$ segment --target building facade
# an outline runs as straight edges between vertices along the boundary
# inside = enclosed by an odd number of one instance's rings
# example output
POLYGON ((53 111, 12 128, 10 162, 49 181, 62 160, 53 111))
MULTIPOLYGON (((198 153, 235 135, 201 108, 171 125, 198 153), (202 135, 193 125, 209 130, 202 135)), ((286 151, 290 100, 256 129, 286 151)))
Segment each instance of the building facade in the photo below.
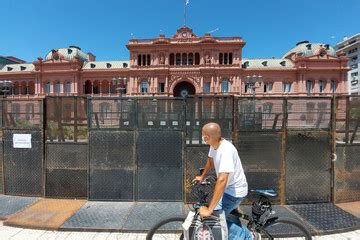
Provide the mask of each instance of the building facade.
POLYGON ((280 58, 260 59, 242 59, 242 50, 246 43, 241 37, 215 37, 209 34, 198 36, 188 27, 180 27, 172 37, 161 36, 150 39, 130 39, 127 45, 130 56, 129 61, 97 61, 93 54, 84 52, 76 46, 51 50, 44 58, 40 57, 32 63, 10 64, 4 65, 0 71, 0 80, 12 81, 13 88, 8 97, 20 98, 25 97, 43 97, 47 95, 70 95, 117 96, 120 91, 127 96, 171 96, 232 94, 242 96, 253 96, 254 89, 257 96, 315 96, 347 93, 347 84, 348 58, 342 53, 336 54, 335 50, 327 44, 313 43, 306 41, 300 42, 280 58))
POLYGON ((349 94, 354 95, 359 95, 360 93, 360 83, 359 79, 360 71, 360 33, 359 33, 350 37, 346 37, 343 41, 338 43, 335 47, 337 53, 339 54, 341 53, 345 53, 348 58, 349 58, 348 65, 350 69, 347 76, 348 80, 348 86, 349 94))

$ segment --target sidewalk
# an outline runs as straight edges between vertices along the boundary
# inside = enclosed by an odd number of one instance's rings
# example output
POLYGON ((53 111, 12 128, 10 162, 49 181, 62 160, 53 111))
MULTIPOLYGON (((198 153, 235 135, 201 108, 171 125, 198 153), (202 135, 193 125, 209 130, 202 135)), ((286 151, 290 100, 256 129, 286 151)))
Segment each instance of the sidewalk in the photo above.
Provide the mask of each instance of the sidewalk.
MULTIPOLYGON (((156 223, 165 218, 187 214, 189 208, 181 202, 106 202, 79 200, 49 199, 0 195, 0 217, 3 221, 0 227, 0 239, 118 239, 144 239, 147 231, 156 223)), ((305 204, 278 206, 273 206, 276 216, 294 219, 306 225, 314 236, 320 236, 314 239, 360 239, 360 202, 349 203, 336 205, 329 203, 305 204)), ((242 211, 249 214, 251 210, 250 206, 241 206, 242 211)), ((170 234, 164 239, 175 239, 174 235, 170 234)), ((280 233, 289 233, 289 229, 282 229, 280 233)))
MULTIPOLYGON (((100 232, 69 232, 53 231, 35 230, 25 229, 3 226, 1 221, 0 224, 0 239, 3 240, 144 240, 146 235, 147 234, 131 233, 122 233, 100 232)), ((360 230, 353 231, 339 234, 327 235, 313 237, 313 239, 318 240, 355 240, 360 239, 360 230)), ((164 239, 169 240, 179 240, 172 234, 168 234, 170 235, 166 235, 164 239)), ((288 240, 297 240, 297 238, 288 238, 288 240)))

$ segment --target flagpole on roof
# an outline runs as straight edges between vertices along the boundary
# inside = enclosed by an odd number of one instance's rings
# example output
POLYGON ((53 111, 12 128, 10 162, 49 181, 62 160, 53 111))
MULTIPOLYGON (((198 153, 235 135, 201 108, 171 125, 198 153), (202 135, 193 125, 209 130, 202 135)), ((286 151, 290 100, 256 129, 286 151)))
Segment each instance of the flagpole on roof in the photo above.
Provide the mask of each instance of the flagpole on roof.
POLYGON ((182 25, 186 26, 186 0, 184 0, 184 24, 182 25))
POLYGON ((184 0, 184 26, 186 26, 186 22, 187 12, 187 5, 189 4, 189 0, 184 0))

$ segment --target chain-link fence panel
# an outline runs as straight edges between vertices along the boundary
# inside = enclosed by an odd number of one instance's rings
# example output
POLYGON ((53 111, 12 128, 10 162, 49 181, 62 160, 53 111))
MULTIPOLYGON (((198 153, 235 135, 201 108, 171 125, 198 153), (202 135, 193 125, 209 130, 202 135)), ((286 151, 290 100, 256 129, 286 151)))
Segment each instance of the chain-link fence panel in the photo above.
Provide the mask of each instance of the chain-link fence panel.
POLYGON ((103 129, 134 130, 137 126, 136 119, 137 109, 136 111, 137 103, 137 99, 132 98, 106 97, 107 98, 102 97, 100 98, 89 98, 89 123, 90 129, 103 129))
POLYGON ((180 131, 139 131, 136 145, 138 170, 137 183, 137 200, 144 201, 149 201, 154 200, 163 201, 167 200, 174 201, 181 201, 183 194, 183 141, 183 133, 180 131))
POLYGON ((89 199, 94 200, 117 200, 132 201, 135 199, 134 190, 135 186, 134 182, 136 165, 135 164, 135 132, 129 131, 90 131, 89 146, 90 167, 89 180, 89 199))
POLYGON ((46 196, 60 198, 87 198, 88 194, 87 195, 88 157, 88 144, 72 143, 46 143, 46 196))
POLYGON ((11 99, 2 99, 2 118, 3 128, 8 129, 43 129, 43 104, 42 100, 33 100, 21 99, 17 100, 11 99))
POLYGON ((287 124, 287 129, 329 129, 331 125, 331 98, 320 97, 318 98, 289 98, 287 101, 287 111, 288 115, 287 124))
POLYGON ((233 109, 234 99, 232 96, 212 97, 207 97, 190 97, 186 99, 186 118, 185 122, 186 142, 188 144, 203 144, 201 139, 202 135, 201 131, 203 126, 207 123, 212 122, 216 122, 221 126, 222 132, 222 136, 229 140, 232 139, 233 121, 233 109))
POLYGON ((356 97, 349 97, 349 128, 348 126, 349 132, 348 141, 351 143, 360 143, 360 97, 358 96, 356 97))
POLYGON ((244 131, 274 130, 278 130, 282 128, 283 116, 283 106, 284 102, 283 98, 247 98, 241 97, 236 99, 236 112, 237 130, 244 131))
POLYGON ((4 130, 4 156, 5 194, 29 196, 43 196, 44 177, 43 170, 43 132, 34 130, 4 130), (15 148, 13 145, 14 134, 31 134, 31 148, 15 148))
POLYGON ((352 96, 345 97, 341 97, 336 99, 337 106, 336 111, 336 138, 337 142, 342 142, 347 144, 360 143, 360 97, 352 96))
POLYGON ((47 97, 45 101, 46 111, 46 140, 50 142, 88 142, 87 111, 87 103, 86 98, 82 97, 47 97))
POLYGON ((330 202, 330 186, 331 180, 330 176, 331 162, 331 145, 329 132, 325 131, 288 131, 286 139, 286 149, 285 153, 286 165, 286 199, 287 203, 325 202, 330 202))
POLYGON ((337 159, 335 162, 335 202, 341 202, 360 201, 360 160, 359 162, 360 145, 337 145, 337 159))
MULTIPOLYGON (((244 169, 248 184, 249 189, 273 189, 278 192, 283 183, 281 180, 281 160, 282 156, 281 152, 282 144, 282 132, 245 132, 243 131, 239 133, 239 141, 235 145, 237 149, 244 169)), ((248 200, 250 201, 255 199, 251 199, 251 195, 249 195, 248 200)), ((273 201, 278 203, 279 197, 273 201)))
POLYGON ((182 130, 184 127, 184 100, 177 98, 138 98, 137 101, 137 106, 138 128, 141 129, 151 129, 158 130, 162 129, 169 130, 169 129, 176 130, 182 130))
MULTIPOLYGON (((192 188, 192 181, 196 176, 200 175, 200 168, 204 168, 206 164, 208 157, 209 150, 209 146, 201 145, 186 145, 185 149, 184 164, 185 169, 184 170, 185 184, 184 188, 185 198, 185 203, 193 203, 198 201, 196 189, 192 188)), ((215 184, 211 186, 207 186, 205 190, 209 193, 208 201, 212 196, 215 184)), ((216 176, 214 170, 208 174, 216 176)))
MULTIPOLYGON (((3 142, 1 137, 0 142, 0 194, 3 194, 4 192, 4 177, 3 170, 4 172, 3 165, 3 159, 4 161, 3 154, 3 142)), ((3 131, 1 130, 0 130, 1 132, 3 131)))

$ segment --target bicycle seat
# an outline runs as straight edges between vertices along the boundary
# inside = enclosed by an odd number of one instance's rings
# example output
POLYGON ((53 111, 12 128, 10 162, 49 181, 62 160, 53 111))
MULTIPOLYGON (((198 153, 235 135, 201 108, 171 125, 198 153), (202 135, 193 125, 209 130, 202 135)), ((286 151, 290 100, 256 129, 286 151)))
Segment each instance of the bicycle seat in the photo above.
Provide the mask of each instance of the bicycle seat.
POLYGON ((279 195, 274 191, 276 190, 270 189, 266 189, 264 190, 260 189, 256 189, 254 190, 250 190, 250 192, 254 192, 266 197, 276 197, 279 195))

